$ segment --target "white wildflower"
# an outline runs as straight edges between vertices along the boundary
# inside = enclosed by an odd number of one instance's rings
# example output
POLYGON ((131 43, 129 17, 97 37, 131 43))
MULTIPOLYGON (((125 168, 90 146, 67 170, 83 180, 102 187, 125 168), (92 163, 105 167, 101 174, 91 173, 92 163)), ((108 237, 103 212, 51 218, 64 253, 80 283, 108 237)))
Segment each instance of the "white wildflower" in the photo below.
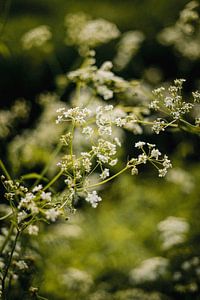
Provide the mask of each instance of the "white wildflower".
POLYGON ((86 135, 87 137, 91 137, 93 135, 94 131, 92 127, 88 126, 87 126, 83 128, 82 133, 86 135))
POLYGON ((93 208, 96 208, 99 202, 103 200, 102 199, 100 196, 99 197, 96 191, 94 191, 90 193, 89 192, 86 198, 84 199, 91 204, 93 208))
POLYGON ((120 33, 116 25, 110 22, 103 19, 97 19, 95 20, 91 20, 86 23, 79 34, 79 40, 80 44, 83 44, 89 47, 95 47, 101 44, 109 42, 109 41, 118 37, 120 33))
POLYGON ((100 173, 100 178, 104 180, 105 179, 108 177, 109 177, 109 169, 105 168, 101 174, 100 173))
POLYGON ((32 191, 34 193, 35 193, 41 190, 43 187, 40 183, 39 185, 35 186, 32 191))
POLYGON ((27 229, 29 235, 38 235, 39 230, 38 226, 34 225, 29 225, 27 229))
POLYGON ((103 19, 99 19, 93 20, 87 15, 83 13, 73 14, 67 15, 65 21, 67 32, 66 43, 73 45, 78 46, 81 55, 87 55, 88 49, 93 48, 117 38, 120 34, 120 33, 116 25, 110 22, 103 19))
POLYGON ((81 152, 82 162, 82 164, 86 172, 89 173, 91 169, 92 164, 91 159, 91 155, 87 152, 81 152))
POLYGON ((150 102, 152 103, 149 104, 149 108, 155 110, 159 110, 160 106, 159 108, 159 101, 158 100, 154 100, 150 102))
POLYGON ((77 124, 79 125, 83 125, 86 121, 86 119, 91 113, 91 111, 89 109, 85 108, 81 109, 80 107, 74 107, 76 108, 71 108, 67 110, 63 110, 59 113, 61 113, 61 115, 58 115, 56 122, 57 123, 68 121, 73 121, 77 124))
POLYGON ((146 164, 148 157, 145 153, 140 154, 138 157, 138 161, 137 159, 138 163, 139 164, 146 164))
POLYGON ((152 130, 157 134, 158 134, 162 131, 164 131, 167 124, 166 125, 165 121, 160 118, 157 118, 153 123, 152 130))
POLYGON ((150 154, 153 159, 154 157, 157 161, 158 159, 161 154, 161 153, 157 148, 156 150, 155 148, 151 150, 151 154, 150 154))
POLYGON ((52 35, 49 27, 45 25, 41 25, 41 26, 35 28, 29 31, 23 35, 22 40, 22 44, 24 49, 28 50, 32 48, 33 47, 40 47, 44 45, 45 43, 51 39, 52 35))
POLYGON ((117 164, 118 160, 117 158, 112 160, 109 162, 110 167, 111 166, 115 166, 117 164))
POLYGON ((166 219, 158 224, 158 229, 160 232, 163 244, 162 245, 163 249, 169 249, 174 246, 176 245, 184 242, 187 234, 189 230, 189 225, 186 221, 185 219, 171 216, 166 219))
POLYGON ((52 201, 51 200, 51 192, 44 192, 44 190, 41 194, 41 199, 46 200, 48 202, 52 201))
POLYGON ((20 223, 25 219, 26 219, 28 215, 25 211, 22 211, 18 213, 17 217, 18 223, 20 223))
POLYGON ((160 257, 154 257, 143 261, 140 266, 139 266, 131 271, 130 273, 130 277, 132 282, 137 284, 138 283, 142 283, 150 281, 154 281, 159 279, 163 277, 166 273, 168 265, 168 261, 166 258, 160 257))
POLYGON ((93 282, 91 275, 84 271, 74 268, 68 268, 61 278, 63 285, 68 287, 70 290, 79 291, 83 292, 83 293, 87 292, 90 288, 92 286, 93 282))
POLYGON ((97 86, 97 93, 103 97, 105 99, 103 100, 108 100, 112 98, 113 98, 113 91, 109 89, 106 85, 101 85, 97 86))
POLYGON ((132 58, 137 52, 140 46, 140 45, 144 39, 144 36, 142 32, 138 31, 129 31, 124 33, 118 45, 118 50, 116 55, 114 59, 114 66, 115 64, 117 70, 121 70, 128 65, 128 64, 132 58))
POLYGON ((135 142, 135 147, 137 148, 141 148, 147 143, 140 141, 136 143, 135 142))
POLYGON ((20 260, 17 262, 15 262, 15 266, 20 270, 24 270, 28 269, 28 266, 24 260, 20 260))
POLYGON ((45 213, 47 220, 49 220, 53 222, 57 221, 56 220, 60 214, 61 213, 57 210, 53 208, 49 208, 51 209, 48 209, 45 213))

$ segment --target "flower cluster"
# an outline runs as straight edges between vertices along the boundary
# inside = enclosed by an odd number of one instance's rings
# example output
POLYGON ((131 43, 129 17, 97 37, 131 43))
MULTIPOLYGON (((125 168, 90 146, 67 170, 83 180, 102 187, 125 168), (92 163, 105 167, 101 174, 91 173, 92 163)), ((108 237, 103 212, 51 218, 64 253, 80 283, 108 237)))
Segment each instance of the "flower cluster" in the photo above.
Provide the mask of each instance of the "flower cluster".
POLYGON ((154 281, 158 279, 160 279, 166 274, 168 265, 168 261, 166 258, 160 257, 154 257, 143 261, 140 266, 137 267, 130 272, 130 278, 132 282, 138 284, 138 283, 142 283, 150 281, 154 281))
POLYGON ((154 108, 159 109, 159 105, 161 101, 162 103, 172 117, 172 118, 176 120, 181 118, 181 116, 187 113, 192 109, 193 105, 192 103, 188 103, 184 101, 183 100, 181 93, 182 89, 182 86, 185 81, 184 79, 176 79, 178 80, 174 80, 174 85, 171 85, 167 90, 165 94, 165 89, 164 87, 156 89, 153 92, 155 99, 150 105, 150 108, 154 108), (157 107, 156 105, 157 102, 157 107))
POLYGON ((158 118, 154 121, 152 128, 154 132, 158 134, 163 131, 169 126, 178 126, 176 121, 180 121, 185 125, 193 128, 193 125, 187 122, 183 118, 183 116, 191 111, 199 101, 199 92, 197 91, 192 93, 193 98, 193 102, 188 102, 184 101, 182 94, 182 86, 186 79, 174 79, 174 85, 170 85, 168 88, 162 87, 158 88, 153 91, 153 101, 150 103, 149 108, 161 112, 167 118, 173 119, 168 122, 166 119, 158 118))
POLYGON ((23 228, 27 228, 30 234, 36 235, 38 231, 38 226, 32 225, 40 219, 46 219, 54 222, 61 213, 57 206, 56 208, 53 199, 52 201, 52 196, 51 192, 46 192, 42 185, 40 184, 36 186, 31 190, 30 190, 18 182, 15 182, 11 180, 6 180, 2 176, 3 183, 7 191, 4 197, 11 203, 12 211, 11 213, 15 219, 16 225, 19 231, 23 228))
POLYGON ((138 173, 137 165, 144 164, 145 164, 149 161, 158 171, 159 173, 159 177, 164 177, 167 173, 168 169, 172 167, 170 160, 169 160, 167 155, 164 155, 163 159, 162 157, 161 159, 161 152, 156 148, 155 144, 152 144, 141 141, 135 143, 135 147, 142 150, 142 154, 139 155, 137 159, 135 158, 131 159, 128 163, 128 166, 132 168, 131 172, 133 176, 134 175, 138 173), (148 151, 145 150, 145 147, 147 147, 148 151))
POLYGON ((200 41, 199 37, 200 31, 199 15, 197 9, 199 5, 197 1, 190 1, 181 12, 179 18, 174 26, 168 27, 163 30, 159 35, 158 38, 161 43, 165 45, 173 45, 178 52, 189 59, 194 60, 198 59, 200 56, 199 41, 200 41))
POLYGON ((67 15, 65 19, 66 31, 67 36, 66 39, 66 43, 77 46, 80 50, 80 54, 84 55, 87 54, 89 49, 94 48, 100 45, 108 42, 119 37, 120 33, 116 25, 106 20, 102 19, 97 19, 93 20, 87 15, 83 13, 73 14, 67 15))
POLYGON ((118 50, 116 55, 114 59, 114 65, 116 69, 120 71, 121 70, 126 67, 132 58, 137 52, 140 46, 144 39, 144 36, 142 32, 138 31, 128 31, 122 35, 122 37, 118 45, 118 50))
POLYGON ((91 275, 86 272, 79 269, 73 268, 68 268, 64 274, 63 275, 62 281, 65 286, 67 285, 68 288, 74 290, 80 290, 84 292, 88 291, 92 284, 93 284, 93 280, 91 275))
MULTIPOLYGON (((57 111, 58 113, 57 123, 66 123, 68 130, 67 134, 62 136, 62 142, 67 148, 67 154, 63 157, 62 161, 58 164, 66 174, 68 184, 75 186, 77 179, 80 186, 80 180, 84 182, 84 178, 86 174, 91 175, 93 171, 100 167, 101 171, 100 178, 104 180, 109 174, 108 166, 114 166, 117 162, 117 149, 121 146, 121 142, 117 135, 115 137, 115 127, 119 128, 128 126, 129 122, 132 122, 132 117, 123 113, 118 109, 114 109, 113 105, 106 105, 104 106, 98 106, 95 112, 85 108, 83 110, 79 107, 68 109, 62 108, 57 111), (74 143, 75 138, 78 132, 81 131, 88 141, 87 145, 88 151, 79 152, 74 143), (106 164, 106 168, 102 167, 106 164)), ((136 148, 140 148, 143 152, 136 158, 132 159, 128 162, 127 167, 132 169, 132 174, 138 174, 137 165, 150 161, 159 171, 159 176, 162 177, 166 175, 167 171, 171 166, 171 164, 166 154, 162 159, 160 151, 153 144, 142 142, 135 143, 136 148), (144 150, 144 146, 148 148, 148 153, 144 150)))
POLYGON ((78 108, 80 107, 72 108, 71 108, 66 111, 65 107, 61 108, 60 107, 57 111, 57 113, 59 113, 58 117, 56 121, 56 124, 60 123, 64 121, 72 121, 74 125, 83 125, 86 121, 85 119, 91 114, 90 110, 86 108, 82 109, 78 108))
POLYGON ((98 196, 96 191, 88 192, 91 188, 96 187, 112 179, 128 169, 131 169, 132 176, 138 173, 138 165, 149 162, 158 169, 159 177, 166 176, 167 170, 171 167, 171 163, 167 156, 161 157, 161 153, 154 144, 142 142, 136 142, 135 147, 140 149, 143 152, 136 158, 130 159, 124 169, 123 169, 113 176, 110 176, 110 168, 116 165, 118 160, 118 149, 121 145, 121 141, 115 134, 115 127, 119 128, 124 127, 132 120, 129 115, 123 114, 120 110, 116 109, 111 105, 106 105, 104 106, 98 106, 95 111, 84 108, 77 107, 69 109, 62 108, 57 111, 58 113, 57 124, 64 123, 68 129, 67 134, 62 136, 61 140, 66 148, 67 153, 63 157, 63 158, 58 164, 66 177, 65 182, 68 187, 71 191, 71 198, 73 199, 75 195, 84 192, 87 203, 88 201, 95 208, 100 200, 102 199, 98 196), (81 152, 76 146, 75 142, 78 131, 87 138, 87 151, 81 152), (94 171, 100 171, 99 180, 94 184, 90 184, 90 178, 94 171))
POLYGON ((19 99, 15 101, 15 102, 10 109, 11 110, 0 110, 0 138, 6 138, 12 131, 13 125, 19 120, 23 120, 27 118, 29 111, 29 107, 26 101, 22 99, 19 99))
POLYGON ((176 245, 184 242, 186 238, 186 234, 187 234, 189 230, 189 226, 188 222, 184 219, 176 217, 168 217, 168 218, 162 221, 158 224, 158 230, 160 231, 162 242, 163 242, 162 247, 167 250, 176 245))
MULTIPOLYGON (((81 68, 71 72, 68 75, 68 79, 73 82, 79 83, 82 86, 89 86, 99 95, 105 100, 113 99, 114 93, 122 93, 127 92, 135 94, 134 88, 134 84, 125 80, 120 77, 115 75, 111 70, 113 65, 110 61, 104 62, 99 69, 95 65, 95 58, 89 58, 86 62, 81 68)), ((95 54, 90 52, 90 56, 95 54)))
POLYGON ((41 25, 41 26, 35 28, 29 31, 23 35, 22 40, 23 49, 28 50, 34 47, 40 47, 44 45, 51 39, 52 35, 49 27, 45 25, 41 25))

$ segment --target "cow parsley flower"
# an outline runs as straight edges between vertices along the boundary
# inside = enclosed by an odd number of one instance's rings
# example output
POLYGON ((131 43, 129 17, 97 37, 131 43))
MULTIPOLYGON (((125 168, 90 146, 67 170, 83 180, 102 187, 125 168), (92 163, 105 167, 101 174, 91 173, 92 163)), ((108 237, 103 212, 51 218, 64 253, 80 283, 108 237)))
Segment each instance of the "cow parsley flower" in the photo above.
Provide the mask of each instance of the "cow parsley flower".
POLYGON ((138 31, 129 31, 124 33, 118 45, 117 53, 114 59, 114 64, 117 70, 119 70, 119 71, 126 67, 132 58, 137 52, 141 44, 144 39, 144 36, 142 32, 138 31))
POLYGON ((135 143, 135 147, 138 148, 142 148, 146 143, 142 141, 138 141, 140 142, 135 143))
POLYGON ((38 235, 39 230, 38 226, 34 225, 29 225, 27 229, 29 235, 38 235))
POLYGON ((33 47, 40 47, 44 45, 45 43, 51 39, 52 35, 49 27, 45 25, 41 25, 41 26, 35 28, 29 31, 23 35, 22 40, 22 44, 24 49, 28 50, 32 48, 33 47))
POLYGON ((60 213, 57 209, 52 208, 48 209, 46 212, 45 210, 45 214, 48 221, 49 220, 53 222, 55 222, 58 217, 60 214, 60 213))
POLYGON ((101 174, 100 173, 100 178, 104 180, 105 179, 108 177, 109 177, 109 169, 105 168, 101 174))
POLYGON ((99 202, 103 200, 102 199, 100 196, 99 197, 96 191, 92 191, 91 193, 88 193, 87 197, 84 199, 91 204, 93 208, 96 208, 97 207, 99 202))
POLYGON ((108 42, 119 37, 120 32, 115 24, 103 19, 97 19, 93 20, 87 15, 83 13, 78 13, 76 14, 70 14, 66 16, 65 21, 67 38, 66 39, 66 43, 68 44, 77 46, 79 49, 80 55, 86 56, 89 49, 91 49, 108 42))
POLYGON ((158 36, 158 40, 163 44, 168 46, 171 45, 180 53, 184 56, 191 60, 195 60, 200 57, 199 38, 199 32, 200 28, 199 23, 199 17, 198 8, 199 4, 198 1, 189 1, 184 8, 180 13, 179 17, 175 24, 171 26, 164 29, 158 36))
POLYGON ((178 244, 180 244, 184 242, 187 234, 189 230, 189 225, 187 221, 185 219, 176 217, 170 216, 158 224, 158 229, 160 232, 162 241, 162 245, 163 249, 169 249, 174 246, 178 244))
POLYGON ((130 272, 130 277, 132 282, 137 284, 138 283, 142 283, 152 281, 154 281, 161 278, 166 274, 168 265, 169 263, 167 259, 163 257, 155 257, 144 260, 141 264, 141 265, 134 269, 130 272))
POLYGON ((42 200, 46 200, 48 202, 52 201, 51 200, 51 192, 44 192, 44 190, 41 194, 41 198, 42 200))
POLYGON ((40 183, 39 185, 35 186, 32 191, 34 193, 35 193, 41 190, 43 187, 40 183))

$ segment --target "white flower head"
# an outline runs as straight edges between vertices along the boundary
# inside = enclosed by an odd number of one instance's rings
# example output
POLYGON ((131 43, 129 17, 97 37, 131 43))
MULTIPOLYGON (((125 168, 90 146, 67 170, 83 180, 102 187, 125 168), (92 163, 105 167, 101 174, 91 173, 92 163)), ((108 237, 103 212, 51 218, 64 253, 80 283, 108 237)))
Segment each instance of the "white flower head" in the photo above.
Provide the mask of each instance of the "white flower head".
POLYGON ((57 210, 53 208, 49 209, 45 212, 45 214, 47 219, 53 222, 55 222, 58 217, 60 214, 61 213, 57 210))
POLYGON ((137 284, 137 283, 141 283, 145 282, 154 281, 160 278, 164 275, 166 274, 167 269, 168 265, 168 261, 166 258, 160 257, 154 257, 144 260, 141 264, 141 265, 131 271, 130 275, 131 281, 137 284))
POLYGON ((146 143, 142 141, 138 141, 140 142, 135 143, 135 147, 138 148, 142 148, 146 143))
POLYGON ((38 235, 39 230, 38 226, 34 225, 29 225, 27 229, 29 235, 38 235))
POLYGON ((40 184, 36 186, 35 186, 32 191, 34 193, 39 191, 44 187, 40 184))
POLYGON ((41 26, 35 28, 31 30, 24 34, 22 38, 22 42, 23 48, 27 50, 32 48, 33 47, 40 47, 44 45, 45 43, 51 39, 52 35, 49 27, 45 25, 41 25, 41 26))
POLYGON ((91 204, 93 208, 96 208, 99 202, 103 200, 102 199, 100 196, 99 197, 96 191, 94 191, 90 193, 89 192, 86 198, 84 199, 91 204))
POLYGON ((41 199, 46 200, 48 202, 52 201, 51 200, 51 192, 44 192, 44 190, 41 194, 41 199))
POLYGON ((100 173, 100 178, 104 180, 105 179, 108 177, 109 177, 109 169, 105 168, 101 174, 100 173))

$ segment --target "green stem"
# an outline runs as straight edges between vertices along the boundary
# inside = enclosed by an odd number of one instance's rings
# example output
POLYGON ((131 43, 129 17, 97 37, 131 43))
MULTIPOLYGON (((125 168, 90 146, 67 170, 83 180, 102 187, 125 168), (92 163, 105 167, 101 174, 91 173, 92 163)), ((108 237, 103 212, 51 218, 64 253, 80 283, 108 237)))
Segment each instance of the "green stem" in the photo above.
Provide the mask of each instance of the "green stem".
POLYGON ((14 224, 12 223, 9 230, 7 237, 5 238, 4 242, 1 247, 0 251, 0 255, 2 255, 3 252, 5 247, 6 247, 7 244, 9 240, 11 235, 12 235, 14 228, 14 224))
MULTIPOLYGON (((131 167, 127 166, 121 170, 117 173, 107 179, 100 182, 86 187, 87 189, 99 186, 106 183, 110 181, 124 172, 131 167)), ((82 190, 84 190, 84 188, 80 188, 79 191, 82 190)))
POLYGON ((44 192, 46 190, 55 183, 62 174, 63 174, 64 170, 62 170, 58 173, 57 174, 43 189, 44 192))
POLYGON ((177 122, 175 121, 177 120, 172 120, 171 122, 167 124, 165 128, 169 127, 169 126, 173 127, 178 127, 178 125, 173 123, 177 122), (175 125, 176 126, 174 126, 174 125, 175 125))
POLYGON ((196 134, 200 134, 200 127, 196 126, 193 125, 183 119, 180 119, 180 121, 183 125, 180 124, 180 128, 184 130, 185 131, 190 132, 196 134))
POLYGON ((150 159, 148 159, 149 162, 158 170, 159 170, 159 167, 150 159))
POLYGON ((7 178, 9 180, 11 180, 11 177, 8 172, 4 164, 0 158, 0 167, 7 178))
POLYGON ((0 221, 4 220, 13 214, 13 212, 9 212, 8 214, 2 217, 0 217, 0 221))
MULTIPOLYGON (((145 125, 154 125, 154 122, 146 121, 138 120, 135 122, 145 125)), ((173 124, 174 120, 168 124, 167 125, 166 127, 170 126, 171 127, 178 127, 178 125, 177 124, 173 124)))
POLYGON ((15 250, 18 238, 19 238, 20 232, 21 231, 17 231, 17 232, 13 245, 10 255, 5 271, 3 276, 2 283, 2 294, 3 298, 1 299, 5 300, 7 299, 6 290, 6 280, 10 266, 12 262, 13 254, 15 250))

